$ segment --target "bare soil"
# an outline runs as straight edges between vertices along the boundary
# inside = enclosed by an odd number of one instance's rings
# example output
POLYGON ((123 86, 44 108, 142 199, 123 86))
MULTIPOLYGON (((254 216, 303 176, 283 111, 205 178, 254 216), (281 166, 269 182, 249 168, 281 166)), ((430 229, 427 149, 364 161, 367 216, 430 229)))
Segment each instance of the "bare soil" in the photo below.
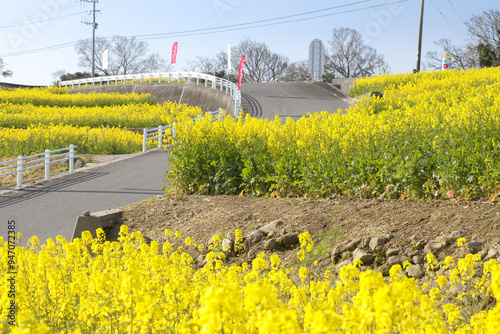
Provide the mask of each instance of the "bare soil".
MULTIPOLYGON (((482 242, 485 249, 500 241, 500 204, 480 201, 468 202, 450 200, 445 201, 382 200, 344 199, 336 200, 287 198, 283 199, 240 196, 175 196, 168 195, 129 205, 124 211, 124 223, 133 231, 139 231, 152 239, 162 242, 165 228, 183 232, 183 238, 188 236, 206 245, 214 234, 223 234, 240 228, 246 237, 256 229, 274 220, 283 220, 286 231, 310 232, 316 244, 322 243, 321 251, 312 258, 320 262, 320 267, 327 268, 331 267, 330 252, 336 245, 344 244, 356 238, 367 236, 390 236, 391 240, 387 248, 407 249, 421 240, 430 244, 447 239, 452 231, 459 230, 461 237, 482 242)), ((440 256, 450 255, 454 256, 458 255, 459 250, 455 242, 449 245, 440 256)), ((287 261, 293 261, 296 250, 279 254, 287 261)))

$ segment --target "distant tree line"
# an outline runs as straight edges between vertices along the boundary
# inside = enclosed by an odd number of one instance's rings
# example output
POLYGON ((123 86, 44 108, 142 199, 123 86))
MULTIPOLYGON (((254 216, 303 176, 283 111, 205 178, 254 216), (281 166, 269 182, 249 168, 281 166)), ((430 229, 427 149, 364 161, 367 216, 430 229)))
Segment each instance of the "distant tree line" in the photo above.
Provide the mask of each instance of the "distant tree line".
MULTIPOLYGON (((228 52, 222 51, 213 56, 198 55, 188 63, 188 70, 212 74, 221 77, 227 77, 233 81, 237 80, 240 57, 246 56, 243 82, 271 82, 311 80, 307 60, 290 62, 289 58, 273 51, 264 43, 245 38, 231 49, 232 70, 228 74, 227 63, 228 52)), ((469 35, 474 42, 461 46, 454 45, 449 39, 441 39, 435 42, 441 51, 430 51, 425 55, 424 67, 433 70, 441 68, 442 52, 451 52, 453 68, 466 69, 480 67, 500 66, 500 10, 490 10, 474 16, 466 23, 469 35)), ((349 28, 333 28, 326 55, 324 79, 372 76, 390 71, 389 65, 382 54, 372 47, 366 44, 360 31, 349 28)), ((116 36, 111 39, 97 38, 95 52, 95 70, 98 75, 110 75, 165 71, 171 70, 171 66, 157 53, 148 53, 148 44, 133 37, 116 36), (105 49, 109 49, 109 67, 104 69, 102 55, 105 49)), ((79 57, 79 65, 87 71, 72 73, 57 72, 53 75, 61 80, 68 80, 89 77, 92 59, 90 38, 76 43, 75 49, 79 57)), ((0 69, 2 76, 10 76, 12 72, 3 70, 4 64, 0 58, 0 69)))

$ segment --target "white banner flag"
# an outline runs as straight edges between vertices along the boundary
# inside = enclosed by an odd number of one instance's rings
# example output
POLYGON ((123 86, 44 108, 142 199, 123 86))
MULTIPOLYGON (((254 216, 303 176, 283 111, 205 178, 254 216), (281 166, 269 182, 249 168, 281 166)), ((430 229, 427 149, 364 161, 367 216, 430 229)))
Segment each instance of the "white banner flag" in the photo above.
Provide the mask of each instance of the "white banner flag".
POLYGON ((228 74, 230 74, 232 68, 231 65, 231 46, 232 45, 228 44, 228 52, 227 50, 228 56, 228 74))
POLYGON ((107 48, 103 53, 102 67, 103 71, 106 71, 108 69, 109 63, 109 53, 107 48))

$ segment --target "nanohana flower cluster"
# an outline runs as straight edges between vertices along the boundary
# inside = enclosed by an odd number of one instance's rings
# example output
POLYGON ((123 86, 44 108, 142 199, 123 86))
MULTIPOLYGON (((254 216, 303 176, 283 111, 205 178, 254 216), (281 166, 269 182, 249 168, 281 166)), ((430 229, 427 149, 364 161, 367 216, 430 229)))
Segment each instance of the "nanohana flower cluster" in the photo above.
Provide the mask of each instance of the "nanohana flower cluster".
MULTIPOLYGON (((77 146, 78 153, 107 154, 122 154, 139 152, 142 147, 142 134, 126 130, 126 128, 136 128, 155 127, 184 121, 202 114, 201 108, 168 102, 161 104, 155 104, 150 94, 141 95, 134 93, 121 95, 108 93, 69 94, 67 89, 52 88, 0 90, 0 157, 8 156, 27 155, 42 152, 46 149, 56 149, 66 147, 72 144, 77 146)), ((147 145, 154 146, 155 142, 151 141, 147 145)))
POLYGON ((248 193, 253 195, 330 197, 339 196, 370 198, 440 198, 459 197, 465 199, 489 197, 495 199, 500 196, 500 112, 500 67, 477 70, 432 72, 426 73, 378 76, 355 81, 354 91, 361 93, 372 90, 383 90, 383 97, 361 98, 343 114, 314 113, 295 121, 287 119, 285 123, 278 119, 271 121, 253 118, 248 115, 213 123, 205 120, 194 125, 188 124, 180 131, 172 153, 170 178, 177 190, 185 193, 232 194, 248 193))
MULTIPOLYGON (((227 266, 222 255, 210 250, 207 255, 207 264, 201 269, 196 269, 193 258, 187 253, 203 247, 187 237, 183 246, 181 232, 165 231, 165 242, 161 245, 156 241, 146 244, 140 232, 129 233, 127 226, 122 226, 118 243, 105 241, 103 230, 97 230, 98 238, 93 238, 88 231, 69 243, 61 237, 42 245, 36 237, 30 238, 27 247, 16 247, 18 268, 16 293, 17 323, 13 328, 3 322, 2 333, 497 333, 500 326, 500 304, 493 302, 500 298, 500 266, 494 259, 487 262, 481 272, 476 271, 480 260, 477 255, 469 255, 457 261, 449 257, 439 264, 432 255, 428 256, 428 278, 422 284, 407 276, 400 265, 393 266, 387 279, 372 270, 360 271, 359 263, 342 267, 338 276, 331 273, 316 274, 306 267, 285 269, 278 255, 261 254, 249 264, 227 266), (492 300, 486 307, 481 307, 481 300, 492 300)), ((7 287, 7 247, 1 239, 0 268, 3 288, 0 299, 0 305, 8 304, 7 287)), ((312 243, 309 233, 300 236, 301 244, 299 253, 309 251, 312 243)), ((1 315, 4 320, 8 312, 7 308, 1 308, 1 315)))

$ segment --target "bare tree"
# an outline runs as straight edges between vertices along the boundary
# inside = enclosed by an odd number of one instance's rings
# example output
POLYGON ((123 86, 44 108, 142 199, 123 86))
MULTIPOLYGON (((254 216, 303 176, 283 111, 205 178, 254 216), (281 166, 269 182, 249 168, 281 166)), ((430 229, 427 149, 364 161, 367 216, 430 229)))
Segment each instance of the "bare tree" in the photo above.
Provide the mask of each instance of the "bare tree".
POLYGON ((438 70, 442 68, 442 53, 450 53, 452 60, 452 69, 467 69, 476 68, 479 66, 477 49, 474 45, 470 44, 463 46, 456 46, 448 39, 441 39, 433 43, 439 47, 440 51, 430 51, 426 53, 424 63, 424 68, 431 70, 438 70))
MULTIPOLYGON (((154 72, 168 70, 172 66, 168 66, 165 60, 157 53, 147 55, 148 49, 148 44, 133 37, 114 36, 112 40, 101 38, 96 38, 95 57, 95 66, 96 72, 106 75, 128 74, 146 72, 154 72), (109 65, 107 70, 103 70, 103 53, 107 48, 109 52, 109 65)), ((92 50, 90 38, 85 40, 81 40, 76 44, 75 49, 79 57, 79 66, 83 68, 90 68, 92 63, 92 50)))
POLYGON ((227 65, 227 54, 224 52, 219 52, 216 56, 212 57, 208 56, 197 55, 194 60, 188 62, 189 70, 192 71, 210 74, 214 75, 215 73, 219 73, 223 72, 225 73, 227 65))
POLYGON ((307 61, 299 61, 297 62, 293 62, 291 63, 287 66, 285 74, 283 78, 283 81, 304 81, 311 80, 312 76, 309 72, 308 65, 307 61))
POLYGON ((473 37, 478 44, 481 43, 486 45, 490 45, 495 46, 500 42, 500 11, 492 9, 488 11, 485 11, 481 14, 472 16, 469 22, 466 22, 466 27, 467 25, 469 35, 473 37))
POLYGON ((277 82, 282 81, 286 73, 286 69, 288 65, 288 58, 285 56, 271 52, 267 45, 263 43, 253 41, 248 38, 246 38, 235 47, 231 49, 232 57, 232 65, 233 71, 238 71, 240 60, 242 56, 245 56, 244 73, 243 82, 277 82))
MULTIPOLYGON (((95 41, 95 72, 101 74, 107 75, 116 74, 110 70, 111 66, 106 70, 103 69, 103 52, 107 49, 111 51, 113 45, 111 41, 105 38, 97 37, 95 41)), ((78 65, 82 68, 91 70, 92 64, 92 39, 85 39, 77 42, 75 46, 75 50, 79 56, 79 61, 78 65)))
POLYGON ((477 44, 476 48, 479 66, 483 67, 500 66, 500 10, 491 10, 483 12, 481 15, 473 15, 469 22, 466 23, 469 35, 474 39, 477 44))
POLYGON ((6 77, 11 77, 13 74, 13 72, 9 70, 4 70, 5 64, 2 58, 0 58, 0 72, 1 76, 6 77))
POLYGON ((332 33, 332 38, 329 42, 331 47, 331 53, 327 60, 327 70, 337 77, 356 77, 371 76, 388 71, 389 65, 385 60, 383 55, 377 53, 375 49, 365 44, 362 35, 357 30, 349 28, 335 28, 332 33))
POLYGON ((229 75, 230 80, 237 80, 239 65, 242 56, 245 56, 244 75, 243 82, 274 82, 283 81, 286 74, 286 70, 288 65, 288 58, 279 54, 271 52, 265 43, 259 43, 246 38, 236 46, 231 49, 232 58, 231 61, 232 69, 231 73, 227 73, 228 54, 224 51, 217 53, 214 57, 197 55, 194 60, 188 62, 189 70, 202 72, 220 76, 224 76, 229 75))

